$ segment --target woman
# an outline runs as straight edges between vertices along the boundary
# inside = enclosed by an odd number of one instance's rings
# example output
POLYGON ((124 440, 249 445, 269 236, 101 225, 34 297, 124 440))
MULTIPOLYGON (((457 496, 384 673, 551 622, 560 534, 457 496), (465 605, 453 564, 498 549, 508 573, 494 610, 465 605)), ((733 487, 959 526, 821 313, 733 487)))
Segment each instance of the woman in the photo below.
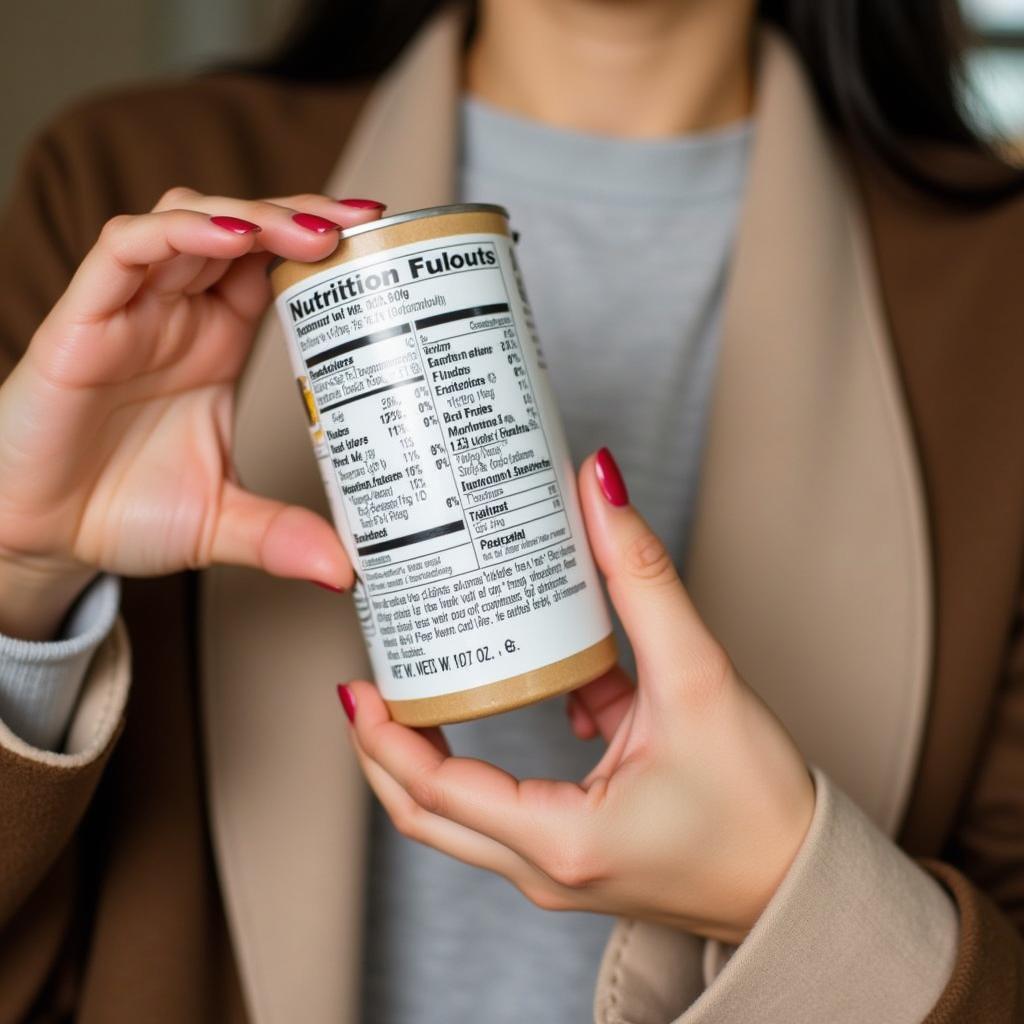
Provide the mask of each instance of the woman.
POLYGON ((0 317, 10 373, 0 393, 0 1021, 580 1020, 593 998, 598 1021, 1016 1021, 1024 1016, 1024 358, 1016 286, 1024 221, 1017 178, 977 143, 955 110, 950 15, 940 4, 482 0, 469 34, 461 12, 436 5, 329 5, 289 52, 261 74, 225 74, 94 102, 59 120, 28 155, 3 232, 0 317), (352 570, 323 516, 322 494, 267 303, 270 254, 313 261, 334 250, 338 230, 398 210, 458 199, 507 199, 572 440, 580 455, 612 437, 634 493, 606 450, 584 459, 580 491, 594 551, 636 659, 637 687, 619 670, 571 695, 569 724, 579 739, 601 734, 604 754, 586 752, 558 729, 549 703, 449 732, 457 753, 493 757, 532 777, 579 772, 583 784, 514 777, 476 757, 452 757, 440 734, 391 724, 367 671, 349 599, 352 570), (340 688, 354 752, 400 839, 379 811, 370 827, 358 773, 327 707, 329 680, 357 680, 340 688))

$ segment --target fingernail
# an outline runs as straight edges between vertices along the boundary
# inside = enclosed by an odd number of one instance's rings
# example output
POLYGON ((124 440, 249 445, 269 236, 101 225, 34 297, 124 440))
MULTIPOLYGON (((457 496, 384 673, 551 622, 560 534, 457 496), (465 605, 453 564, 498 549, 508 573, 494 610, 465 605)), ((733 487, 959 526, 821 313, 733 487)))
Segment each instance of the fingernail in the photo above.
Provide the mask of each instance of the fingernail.
POLYGON ((348 686, 344 684, 338 684, 337 690, 340 701, 347 717, 350 723, 354 723, 356 708, 355 700, 348 686))
POLYGON ((318 587, 336 594, 341 594, 345 592, 345 589, 319 580, 310 580, 314 585, 318 587))
POLYGON ((238 235, 242 235, 260 232, 262 230, 259 225, 237 217, 222 215, 219 215, 210 217, 211 222, 221 228, 238 235))
POLYGON ((306 229, 319 234, 324 234, 328 232, 340 230, 340 225, 320 216, 303 212, 300 212, 292 215, 293 221, 306 229))
POLYGON ((604 496, 608 502, 615 506, 620 507, 627 505, 629 501, 628 493, 624 480, 615 460, 610 451, 606 447, 602 447, 596 454, 595 461, 595 470, 599 485, 604 496))
POLYGON ((339 204, 356 209, 365 210, 382 210, 386 209, 386 204, 373 199, 357 198, 345 198, 338 200, 339 204))

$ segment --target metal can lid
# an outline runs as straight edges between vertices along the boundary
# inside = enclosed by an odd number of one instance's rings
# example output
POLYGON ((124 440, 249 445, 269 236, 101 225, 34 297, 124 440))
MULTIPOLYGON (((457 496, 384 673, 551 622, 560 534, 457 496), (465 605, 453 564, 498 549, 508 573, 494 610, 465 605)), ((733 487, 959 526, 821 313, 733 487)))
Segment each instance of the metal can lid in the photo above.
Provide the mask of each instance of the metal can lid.
MULTIPOLYGON (((340 238, 344 239, 406 222, 430 217, 466 213, 492 213, 509 219, 509 214, 506 208, 498 204, 482 203, 463 203, 436 206, 400 213, 349 228, 340 232, 340 238)), ((267 269, 268 274, 287 260, 279 256, 270 262, 267 269)))

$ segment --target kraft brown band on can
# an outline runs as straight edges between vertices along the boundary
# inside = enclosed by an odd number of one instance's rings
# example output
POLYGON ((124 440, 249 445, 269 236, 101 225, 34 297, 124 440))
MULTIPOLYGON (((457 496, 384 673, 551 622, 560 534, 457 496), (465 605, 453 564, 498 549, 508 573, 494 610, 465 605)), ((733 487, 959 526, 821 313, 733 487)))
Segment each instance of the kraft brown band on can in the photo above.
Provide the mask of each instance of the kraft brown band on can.
POLYGON ((405 213, 344 231, 335 254, 316 264, 276 261, 271 278, 313 444, 338 531, 359 577, 354 596, 379 687, 395 720, 418 727, 461 721, 518 707, 578 687, 611 669, 617 659, 608 611, 586 539, 572 466, 518 265, 506 211, 498 205, 466 204, 405 213))

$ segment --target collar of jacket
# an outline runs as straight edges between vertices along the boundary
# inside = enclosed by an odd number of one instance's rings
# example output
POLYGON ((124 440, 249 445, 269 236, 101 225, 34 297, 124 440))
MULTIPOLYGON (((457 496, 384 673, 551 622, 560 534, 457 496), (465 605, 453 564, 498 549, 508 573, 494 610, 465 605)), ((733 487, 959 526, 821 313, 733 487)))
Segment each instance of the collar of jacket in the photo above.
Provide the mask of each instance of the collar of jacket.
MULTIPOLYGON (((780 38, 765 31, 760 44, 756 141, 728 296, 688 583, 696 603, 747 679, 786 722, 809 760, 824 768, 884 829, 894 833, 906 805, 925 715, 931 652, 931 585, 923 495, 860 209, 795 59, 780 38)), ((351 602, 242 570, 222 568, 203 574, 200 634, 211 826, 225 904, 250 1014, 256 1024, 303 1020, 357 1021, 365 871, 366 793, 346 740, 344 717, 332 707, 334 682, 367 675, 368 667, 351 602)), ((392 212, 453 201, 462 18, 450 11, 430 23, 373 91, 324 192, 384 197, 392 212)), ((280 330, 270 315, 262 326, 239 394, 234 457, 241 477, 251 489, 328 512, 280 330)))

